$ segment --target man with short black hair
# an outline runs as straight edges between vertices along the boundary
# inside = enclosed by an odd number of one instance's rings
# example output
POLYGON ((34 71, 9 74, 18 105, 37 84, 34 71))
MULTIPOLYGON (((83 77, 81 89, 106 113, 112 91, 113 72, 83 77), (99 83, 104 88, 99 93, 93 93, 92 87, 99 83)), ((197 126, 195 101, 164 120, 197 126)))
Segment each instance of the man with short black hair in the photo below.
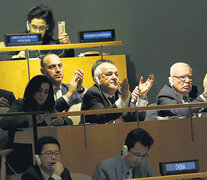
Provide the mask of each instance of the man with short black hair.
POLYGON ((152 137, 151 136, 148 132, 141 128, 136 128, 128 133, 127 138, 126 136, 125 144, 120 154, 116 156, 102 161, 97 164, 93 177, 93 180, 112 180, 129 179, 134 178, 149 177, 156 176, 148 166, 146 161, 144 159, 148 157, 148 150, 149 152, 151 146, 154 142, 152 137))
POLYGON ((58 141, 55 138, 51 137, 43 137, 39 139, 38 140, 36 146, 36 154, 35 156, 37 165, 34 165, 30 167, 23 173, 22 178, 24 180, 72 180, 72 179, 69 172, 67 168, 64 168, 62 163, 61 162, 61 158, 60 145, 58 141))

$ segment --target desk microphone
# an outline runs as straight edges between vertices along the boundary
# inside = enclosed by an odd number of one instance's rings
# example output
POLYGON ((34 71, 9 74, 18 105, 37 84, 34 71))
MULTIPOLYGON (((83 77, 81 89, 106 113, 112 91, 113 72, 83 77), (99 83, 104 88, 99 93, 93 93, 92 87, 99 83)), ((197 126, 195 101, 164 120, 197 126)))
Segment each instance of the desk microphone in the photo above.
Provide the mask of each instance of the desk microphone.
POLYGON ((9 163, 5 162, 6 166, 18 177, 18 179, 22 180, 22 179, 16 172, 10 165, 9 163))

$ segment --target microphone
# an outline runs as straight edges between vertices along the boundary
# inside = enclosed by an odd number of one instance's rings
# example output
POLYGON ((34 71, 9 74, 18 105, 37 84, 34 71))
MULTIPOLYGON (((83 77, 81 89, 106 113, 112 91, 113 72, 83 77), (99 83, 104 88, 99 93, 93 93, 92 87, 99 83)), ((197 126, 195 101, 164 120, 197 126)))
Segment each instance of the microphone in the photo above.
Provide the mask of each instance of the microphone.
POLYGON ((6 166, 18 177, 18 179, 22 180, 22 179, 16 172, 10 165, 9 163, 5 162, 6 166))

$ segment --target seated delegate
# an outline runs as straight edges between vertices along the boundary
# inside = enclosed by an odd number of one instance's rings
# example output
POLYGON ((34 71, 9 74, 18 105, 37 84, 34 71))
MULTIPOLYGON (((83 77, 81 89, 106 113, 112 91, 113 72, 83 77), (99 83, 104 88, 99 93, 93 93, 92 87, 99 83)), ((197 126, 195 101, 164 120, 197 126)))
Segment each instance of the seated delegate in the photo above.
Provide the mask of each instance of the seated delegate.
POLYGON ((156 175, 149 167, 147 163, 144 159, 148 158, 148 150, 149 152, 151 146, 154 142, 153 138, 151 136, 148 132, 141 128, 137 128, 130 131, 127 136, 122 150, 121 153, 116 156, 103 160, 97 164, 92 180, 112 180, 129 179, 136 178, 149 177, 156 176, 156 175))
MULTIPOLYGON (((89 88, 84 96, 82 105, 81 110, 86 110, 105 109, 127 107, 143 106, 148 103, 146 95, 153 85, 154 77, 153 75, 149 75, 149 77, 145 83, 142 76, 140 80, 139 86, 136 87, 132 93, 132 98, 130 95, 129 84, 127 79, 125 79, 121 82, 119 81, 118 70, 112 61, 108 60, 99 60, 95 62, 92 68, 92 74, 95 84, 90 88, 89 88)), ((127 122, 132 121, 136 121, 136 113, 113 113, 111 114, 101 114, 91 115, 85 116, 85 121, 88 123, 96 123, 101 124, 111 122, 120 122, 125 121, 127 122)), ((144 120, 144 116, 143 113, 139 113, 140 120, 144 120)), ((81 123, 83 123, 83 119, 82 117, 81 123)))
MULTIPOLYGON (((30 9, 27 15, 26 24, 26 32, 29 33, 41 33, 42 37, 42 43, 43 45, 62 44, 70 44, 70 41, 68 36, 67 33, 62 34, 57 41, 53 37, 53 32, 55 25, 55 23, 52 11, 46 6, 42 5, 38 5, 40 6, 35 6, 30 9)), ((74 57, 74 50, 72 49, 66 49, 64 50, 50 50, 34 51, 30 51, 29 54, 30 58, 38 58, 42 56, 43 55, 50 53, 54 53, 61 57, 74 57)), ((25 51, 21 51, 16 55, 12 56, 11 59, 25 58, 25 51)))
MULTIPOLYGON (((170 69, 169 85, 164 85, 164 86, 160 91, 157 98, 157 105, 176 104, 192 103, 201 102, 206 102, 207 100, 207 74, 205 77, 203 81, 203 85, 204 91, 202 94, 198 93, 197 87, 196 87, 192 85, 193 81, 193 76, 191 67, 188 64, 181 62, 172 65, 170 69)), ((164 117, 167 116, 189 116, 189 109, 187 108, 178 108, 176 109, 164 110, 158 111, 158 116, 164 117)), ((192 108, 192 112, 195 114, 203 114, 203 108, 195 107, 197 108, 192 108)))
MULTIPOLYGON (((62 117, 55 118, 51 117, 50 117, 49 113, 57 112, 54 108, 54 98, 52 84, 50 80, 44 76, 40 75, 37 75, 30 80, 25 90, 23 100, 18 100, 14 102, 14 103, 10 108, 8 112, 28 112, 43 111, 48 114, 39 114, 36 116, 36 120, 37 126, 48 126, 52 125, 56 126, 63 125, 73 125, 72 120, 67 117, 62 118, 62 117)), ((1 119, 0 123, 0 127, 4 129, 5 130, 17 128, 22 128, 30 126, 32 123, 32 117, 30 116, 6 116, 1 119)))
POLYGON ((36 165, 33 165, 28 168, 23 174, 21 178, 22 178, 22 180, 67 180, 72 180, 70 173, 68 169, 64 167, 61 161, 61 151, 59 142, 54 138, 52 137, 42 137, 37 141, 36 148, 36 153, 35 157, 36 161, 36 165))

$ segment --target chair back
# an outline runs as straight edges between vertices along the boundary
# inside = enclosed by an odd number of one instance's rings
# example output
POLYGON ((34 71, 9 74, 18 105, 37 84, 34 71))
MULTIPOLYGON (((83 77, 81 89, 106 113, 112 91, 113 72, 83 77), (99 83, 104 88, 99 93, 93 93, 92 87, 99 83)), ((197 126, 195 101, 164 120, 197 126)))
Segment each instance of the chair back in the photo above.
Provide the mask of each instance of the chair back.
MULTIPOLYGON (((71 108, 67 111, 69 112, 76 111, 80 111, 81 109, 81 107, 82 103, 77 103, 79 104, 76 104, 70 107, 71 108)), ((73 125, 79 125, 81 117, 82 116, 71 116, 68 118, 71 118, 73 122, 73 125)))

